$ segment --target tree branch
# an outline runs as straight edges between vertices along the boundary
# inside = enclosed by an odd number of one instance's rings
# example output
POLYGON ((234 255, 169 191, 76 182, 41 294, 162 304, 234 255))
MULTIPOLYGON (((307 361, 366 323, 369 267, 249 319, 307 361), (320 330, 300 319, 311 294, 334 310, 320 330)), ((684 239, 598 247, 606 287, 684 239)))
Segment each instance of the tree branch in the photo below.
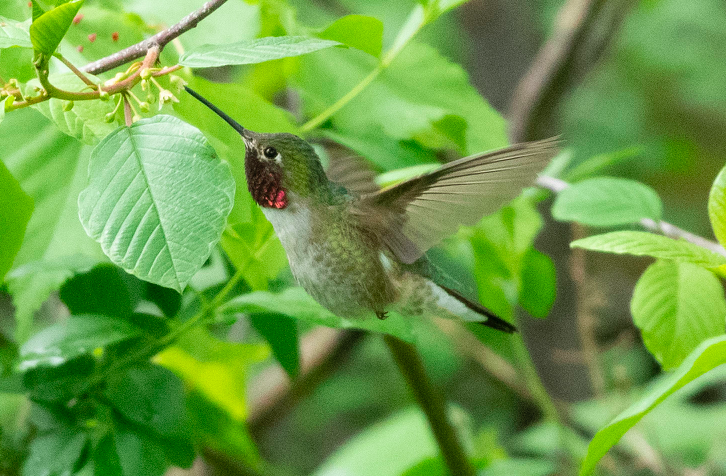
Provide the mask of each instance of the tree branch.
POLYGON ((415 397, 427 417, 446 464, 451 475, 462 476, 474 476, 475 472, 465 453, 454 428, 448 418, 444 398, 433 385, 426 374, 421 358, 414 346, 389 335, 384 335, 384 340, 415 397))
POLYGON ((161 50, 167 44, 185 32, 195 27, 198 23, 224 4, 228 0, 210 0, 204 4, 201 8, 185 17, 179 22, 171 27, 149 38, 107 57, 98 60, 83 67, 82 70, 91 74, 99 74, 105 72, 130 61, 137 59, 145 55, 148 50, 154 46, 159 46, 161 50))
POLYGON ((528 71, 520 81, 513 95, 509 109, 510 139, 513 144, 551 135, 551 131, 541 131, 544 126, 554 123, 547 116, 554 112, 561 97, 589 71, 598 61, 618 29, 633 2, 632 0, 620 0, 615 2, 604 0, 568 0, 559 11, 552 35, 540 50, 528 71), (595 27, 596 23, 605 24, 595 27))
MULTIPOLYGON (((649 231, 676 239, 683 239, 704 248, 726 257, 726 249, 718 243, 694 234, 665 221, 657 221, 647 218, 643 218, 639 222, 642 227, 649 231)), ((539 176, 536 182, 536 186, 558 193, 567 188, 569 184, 563 180, 557 178, 546 176, 539 176)))

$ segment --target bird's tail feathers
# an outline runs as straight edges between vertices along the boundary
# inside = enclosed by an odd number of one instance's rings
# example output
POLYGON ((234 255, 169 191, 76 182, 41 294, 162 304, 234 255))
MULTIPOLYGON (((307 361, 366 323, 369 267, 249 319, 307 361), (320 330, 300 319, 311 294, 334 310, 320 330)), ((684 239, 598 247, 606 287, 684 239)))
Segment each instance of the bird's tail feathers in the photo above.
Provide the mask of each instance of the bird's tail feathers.
POLYGON ((508 333, 513 333, 517 331, 516 327, 503 319, 499 317, 490 310, 480 304, 468 299, 457 291, 438 284, 437 285, 450 296, 462 304, 469 310, 484 317, 485 319, 476 321, 486 326, 494 329, 508 333))

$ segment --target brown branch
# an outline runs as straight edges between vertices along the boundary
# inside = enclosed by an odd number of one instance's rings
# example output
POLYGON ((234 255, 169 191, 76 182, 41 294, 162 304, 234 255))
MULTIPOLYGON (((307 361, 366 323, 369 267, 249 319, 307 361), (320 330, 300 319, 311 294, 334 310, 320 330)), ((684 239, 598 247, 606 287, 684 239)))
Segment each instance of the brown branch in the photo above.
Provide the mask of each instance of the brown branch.
POLYGON ((191 13, 185 17, 179 22, 171 27, 149 38, 116 53, 91 63, 83 67, 83 71, 92 74, 99 74, 110 70, 121 65, 144 56, 149 49, 155 46, 159 46, 161 50, 167 44, 185 32, 195 27, 198 23, 224 4, 228 0, 212 0, 207 2, 199 9, 191 13))
MULTIPOLYGON (((639 224, 644 228, 649 231, 676 239, 682 239, 726 257, 726 249, 718 243, 707 239, 682 229, 668 222, 662 221, 657 221, 646 218, 640 220, 639 224)), ((567 188, 570 184, 560 179, 547 176, 539 176, 536 182, 536 186, 558 193, 567 188)))
POLYGON ((553 33, 549 39, 540 50, 527 73, 523 77, 515 90, 509 110, 509 129, 510 140, 514 143, 522 142, 552 135, 552 131, 542 131, 546 126, 553 123, 550 119, 562 96, 580 80, 598 61, 616 33, 633 0, 620 0, 615 2, 603 0, 567 0, 558 13, 553 33), (594 25, 605 23, 604 27, 594 25))

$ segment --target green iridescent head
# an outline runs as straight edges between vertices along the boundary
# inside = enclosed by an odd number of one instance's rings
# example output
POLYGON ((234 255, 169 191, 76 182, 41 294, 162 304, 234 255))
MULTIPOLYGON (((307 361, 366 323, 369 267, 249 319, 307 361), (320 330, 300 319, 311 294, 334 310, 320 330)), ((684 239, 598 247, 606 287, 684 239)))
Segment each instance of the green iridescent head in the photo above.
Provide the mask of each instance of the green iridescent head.
POLYGON ((325 195, 329 192, 328 182, 319 158, 312 147, 304 140, 292 134, 286 133, 256 133, 245 128, 221 110, 190 88, 184 87, 189 93, 213 111, 239 132, 245 143, 245 171, 249 190, 253 198, 260 206, 279 209, 286 208, 295 197, 317 197, 325 195))

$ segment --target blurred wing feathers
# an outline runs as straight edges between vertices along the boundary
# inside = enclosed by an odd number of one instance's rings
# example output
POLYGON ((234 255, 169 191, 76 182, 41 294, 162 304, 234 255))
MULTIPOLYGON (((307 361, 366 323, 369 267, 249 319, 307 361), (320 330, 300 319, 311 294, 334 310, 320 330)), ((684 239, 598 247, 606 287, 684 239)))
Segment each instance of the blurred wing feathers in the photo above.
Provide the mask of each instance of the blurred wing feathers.
POLYGON ((377 192, 379 189, 375 182, 375 174, 366 160, 360 157, 353 156, 344 158, 336 157, 331 157, 329 165, 326 174, 329 180, 343 186, 349 191, 359 195, 371 194, 377 192))
POLYGON ((447 164, 432 172, 411 179, 379 192, 364 196, 354 205, 360 217, 361 226, 373 233, 404 263, 412 263, 430 248, 457 231, 460 225, 474 225, 485 215, 492 213, 520 194, 522 189, 533 184, 537 175, 557 152, 558 139, 549 139, 541 141, 520 144, 496 151, 457 160, 447 164))

